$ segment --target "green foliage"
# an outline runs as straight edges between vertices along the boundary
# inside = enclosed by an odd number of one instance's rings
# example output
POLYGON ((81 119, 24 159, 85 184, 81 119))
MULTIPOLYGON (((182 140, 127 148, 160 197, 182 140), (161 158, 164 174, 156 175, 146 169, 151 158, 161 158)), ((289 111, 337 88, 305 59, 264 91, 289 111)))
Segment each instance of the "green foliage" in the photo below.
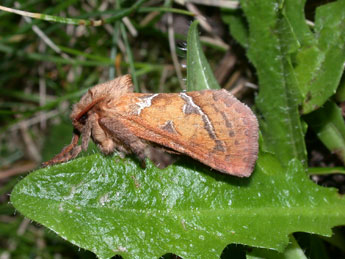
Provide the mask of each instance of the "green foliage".
POLYGON ((333 102, 329 101, 323 107, 316 111, 312 113, 307 115, 305 118, 308 124, 315 132, 319 138, 325 145, 332 152, 337 154, 340 159, 345 163, 345 126, 343 117, 341 111, 337 105, 333 102))
POLYGON ((296 49, 298 45, 296 38, 292 36, 292 29, 288 19, 283 13, 283 9, 276 6, 275 1, 243 1, 243 10, 247 18, 249 29, 248 56, 255 66, 258 74, 260 90, 256 100, 256 106, 262 116, 260 119, 260 125, 266 144, 270 151, 275 153, 281 162, 286 166, 292 158, 296 158, 306 164, 306 148, 305 148, 303 127, 299 113, 298 106, 301 101, 299 94, 298 83, 293 72, 293 68, 290 56, 296 49))
POLYGON ((329 97, 335 93, 343 71, 343 67, 345 59, 345 53, 344 49, 345 41, 345 1, 341 0, 317 8, 315 19, 315 36, 316 44, 308 47, 315 50, 315 53, 310 53, 309 49, 301 52, 302 57, 299 61, 302 67, 305 63, 310 63, 313 70, 309 74, 297 67, 296 73, 302 78, 301 82, 306 82, 304 86, 308 92, 303 91, 302 93, 305 94, 305 100, 303 104, 303 112, 308 113, 323 105, 329 97), (315 57, 306 57, 304 62, 303 55, 306 53, 315 57))
MULTIPOLYGON (((255 108, 260 121, 261 136, 259 157, 253 175, 247 180, 220 174, 186 157, 163 171, 148 163, 147 169, 140 168, 133 158, 106 157, 99 154, 86 156, 64 164, 38 170, 30 174, 16 185, 11 196, 11 201, 17 210, 27 217, 49 228, 65 239, 78 246, 91 251, 101 258, 109 258, 116 254, 129 258, 154 258, 171 252, 186 258, 215 258, 238 249, 226 248, 230 244, 242 244, 240 253, 250 258, 304 258, 314 253, 303 253, 305 236, 295 240, 291 233, 304 232, 327 236, 332 236, 332 227, 345 224, 345 200, 334 189, 321 187, 310 181, 307 175, 307 157, 305 139, 306 125, 310 126, 330 150, 344 150, 345 125, 338 108, 329 99, 336 90, 343 70, 344 56, 344 0, 317 7, 314 30, 307 24, 304 13, 304 1, 242 0, 241 5, 242 9, 224 13, 223 20, 228 23, 234 37, 246 48, 248 57, 255 67, 259 82, 259 93, 256 99, 255 108), (254 246, 250 251, 245 251, 245 246, 254 246), (310 114, 301 118, 301 112, 310 114), (324 105, 320 110, 313 110, 324 105)), ((192 23, 188 36, 187 69, 188 90, 215 89, 219 88, 201 48, 198 36, 197 23, 192 23)), ((106 53, 88 54, 75 49, 64 47, 64 51, 72 55, 80 55, 87 60, 69 59, 18 50, 4 41, 0 41, 0 50, 7 55, 18 55, 26 59, 46 60, 60 64, 91 66, 112 64, 106 53)), ((85 90, 80 89, 78 82, 87 81, 86 87, 97 81, 93 73, 86 78, 79 78, 71 86, 63 100, 79 97, 85 90)), ((127 66, 145 71, 161 71, 161 65, 136 63, 132 60, 127 66)), ((320 239, 306 235, 312 241, 315 254, 326 254, 320 239)), ((53 100, 41 109, 47 109, 62 101, 53 100)), ((28 98, 37 102, 37 97, 20 94, 20 98, 28 98)), ((19 94, 9 89, 8 95, 19 94)), ((97 45, 92 40, 89 45, 97 45)))
POLYGON ((220 174, 210 170, 201 165, 184 160, 163 170, 158 169, 150 163, 144 171, 131 159, 121 159, 116 156, 107 158, 101 155, 88 156, 65 164, 39 170, 29 175, 14 188, 11 200, 16 208, 26 216, 48 227, 69 241, 81 247, 92 251, 102 258, 107 258, 119 253, 126 258, 156 258, 168 252, 172 252, 183 257, 194 258, 202 256, 206 258, 217 258, 228 243, 237 243, 274 249, 282 252, 288 243, 288 233, 303 231, 331 236, 331 227, 344 223, 345 213, 345 201, 337 194, 336 190, 318 186, 307 178, 299 161, 293 159, 286 170, 279 166, 279 162, 272 155, 261 153, 254 173, 251 178, 243 179, 220 174))
POLYGON ((194 91, 208 89, 219 89, 220 87, 214 76, 205 56, 202 50, 201 45, 199 39, 197 27, 198 23, 196 21, 191 24, 188 34, 187 45, 187 89, 190 91, 194 91))
MULTIPOLYGON (((249 51, 248 56, 258 69, 264 64, 269 68, 269 64, 276 66, 280 64, 281 68, 271 68, 270 76, 279 77, 278 73, 283 69, 288 74, 292 74, 292 80, 297 80, 292 84, 299 89, 297 94, 299 99, 298 104, 302 104, 302 113, 308 113, 322 106, 335 92, 339 84, 345 59, 345 53, 343 49, 345 42, 344 28, 345 24, 345 2, 341 0, 316 8, 315 23, 312 29, 308 24, 304 14, 305 0, 301 1, 294 0, 282 1, 249 1, 243 0, 242 5, 244 14, 248 20, 243 19, 243 13, 236 11, 224 11, 223 20, 227 22, 234 37, 249 51), (291 44, 290 55, 283 55, 287 44, 291 44), (269 48, 270 55, 267 60, 263 60, 269 48), (290 63, 290 73, 287 69, 285 62, 290 63), (266 44, 267 49, 261 49, 266 44), (276 60, 271 58, 276 56, 276 60)), ((275 82, 268 79, 258 71, 260 81, 260 85, 275 82)), ((285 79, 282 84, 289 83, 289 80, 284 83, 285 79)))
MULTIPOLYGON (((234 36, 242 45, 248 49, 248 57, 255 66, 258 74, 260 89, 256 104, 261 116, 260 126, 265 139, 265 143, 270 151, 275 153, 280 159, 283 164, 289 163, 290 158, 295 157, 306 163, 306 153, 304 137, 305 126, 300 117, 300 112, 309 113, 322 106, 335 93, 340 81, 345 60, 345 53, 343 49, 345 42, 345 1, 339 1, 316 8, 315 24, 314 31, 309 27, 304 15, 304 6, 306 1, 299 1, 291 0, 282 2, 266 0, 267 1, 242 1, 243 13, 237 12, 224 12, 224 21, 229 22, 230 29, 234 36), (244 20, 242 15, 246 16, 247 20, 244 20)), ((345 122, 338 120, 339 135, 345 134, 344 127, 339 125, 345 122)), ((330 147, 329 143, 324 142, 325 138, 319 138, 333 153, 335 143, 330 147)), ((341 157, 343 143, 338 143, 336 148, 341 157)))

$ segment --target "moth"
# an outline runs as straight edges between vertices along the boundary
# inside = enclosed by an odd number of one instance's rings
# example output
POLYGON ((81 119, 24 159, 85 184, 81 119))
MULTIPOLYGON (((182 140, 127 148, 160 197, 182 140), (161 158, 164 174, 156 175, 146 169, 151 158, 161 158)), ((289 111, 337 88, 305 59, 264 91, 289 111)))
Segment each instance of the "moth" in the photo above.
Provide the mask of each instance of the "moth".
POLYGON ((156 166, 163 168, 172 162, 171 157, 181 154, 189 156, 220 172, 241 177, 248 177, 252 173, 258 153, 258 122, 252 111, 226 90, 209 90, 174 93, 134 93, 132 81, 130 75, 125 75, 105 83, 99 84, 91 88, 74 107, 70 116, 74 127, 74 133, 71 143, 67 146, 56 156, 42 165, 46 166, 68 161, 76 157, 82 150, 86 150, 91 139, 96 143, 102 153, 109 154, 117 151, 122 155, 135 154, 139 160, 144 162, 146 158, 150 158, 156 166), (81 137, 81 145, 77 144, 81 137))

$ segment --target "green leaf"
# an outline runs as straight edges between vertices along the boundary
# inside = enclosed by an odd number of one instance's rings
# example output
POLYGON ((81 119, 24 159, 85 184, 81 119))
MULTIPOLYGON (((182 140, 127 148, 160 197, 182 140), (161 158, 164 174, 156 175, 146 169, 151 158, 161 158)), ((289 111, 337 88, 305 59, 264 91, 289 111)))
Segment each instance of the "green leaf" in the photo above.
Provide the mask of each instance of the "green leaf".
POLYGON ((317 44, 308 49, 301 53, 298 62, 302 64, 298 69, 299 77, 304 83, 306 91, 305 96, 305 100, 303 106, 303 113, 308 113, 322 106, 327 100, 331 96, 335 93, 341 78, 343 71, 343 67, 345 60, 345 53, 344 49, 345 43, 345 1, 342 0, 324 5, 316 9, 315 24, 315 36, 317 44))
POLYGON ((287 17, 285 7, 277 8, 278 4, 274 1, 253 1, 250 0, 241 2, 249 27, 248 56, 256 68, 259 80, 259 93, 256 100, 256 105, 262 116, 260 119, 260 128, 267 146, 271 152, 275 153, 283 165, 287 165, 292 158, 296 158, 304 162, 306 161, 306 149, 304 139, 304 130, 299 113, 298 106, 302 101, 297 79, 294 74, 291 56, 297 49, 299 45, 297 37, 294 33, 291 23, 287 17))
POLYGON ((291 235, 290 238, 290 243, 286 250, 284 252, 284 258, 289 259, 307 259, 303 251, 297 242, 295 238, 291 235))
POLYGON ((343 117, 340 109, 334 102, 328 101, 323 107, 312 113, 308 114, 305 118, 308 124, 315 132, 324 145, 333 153, 337 154, 337 155, 345 164, 345 125, 343 117))
POLYGON ((223 9, 222 12, 222 18, 224 22, 224 23, 228 24, 231 35, 235 38, 237 42, 241 44, 244 48, 248 48, 248 39, 249 35, 248 26, 242 11, 241 9, 233 10, 227 9, 223 9))
POLYGON ((307 23, 307 21, 305 17, 304 8, 306 1, 306 0, 288 0, 284 2, 284 13, 287 18, 288 19, 292 29, 298 42, 301 47, 308 46, 309 46, 315 43, 316 41, 312 32, 307 23))
POLYGON ((307 258, 304 253, 303 251, 295 239, 291 234, 290 236, 290 240, 289 245, 288 245, 283 253, 279 253, 276 251, 265 249, 255 248, 247 253, 247 259, 277 259, 305 259, 307 258))
POLYGON ((21 213, 47 227, 74 244, 94 252, 101 258, 109 258, 117 253, 127 258, 154 258, 170 252, 186 258, 217 258, 228 243, 237 243, 274 249, 282 252, 288 243, 288 235, 293 232, 302 231, 331 236, 331 227, 345 223, 345 201, 335 190, 318 186, 309 180, 303 171, 301 163, 296 160, 291 161, 286 172, 279 166, 279 162, 271 155, 261 154, 253 176, 247 179, 232 177, 214 172, 199 164, 182 161, 163 170, 158 169, 150 163, 144 171, 131 159, 122 160, 117 157, 106 157, 97 155, 81 158, 65 164, 39 170, 30 174, 15 187, 11 196, 12 203, 21 213))
POLYGON ((321 175, 338 174, 345 174, 345 168, 343 167, 309 167, 307 172, 309 176, 310 175, 316 175, 314 174, 321 175))
POLYGON ((337 102, 341 102, 345 101, 345 78, 344 73, 342 77, 342 78, 338 87, 337 92, 335 97, 337 102))
POLYGON ((202 50, 198 34, 197 26, 199 22, 195 21, 191 24, 188 32, 187 45, 187 91, 195 91, 207 89, 221 89, 212 71, 202 50))

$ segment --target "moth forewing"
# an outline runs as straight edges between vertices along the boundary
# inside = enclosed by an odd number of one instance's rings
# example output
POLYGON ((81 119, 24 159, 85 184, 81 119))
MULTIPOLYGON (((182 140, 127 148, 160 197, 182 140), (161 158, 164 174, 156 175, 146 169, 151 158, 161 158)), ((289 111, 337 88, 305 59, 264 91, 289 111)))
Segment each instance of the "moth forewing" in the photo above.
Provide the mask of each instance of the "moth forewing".
POLYGON ((80 152, 81 148, 86 149, 90 136, 104 154, 108 154, 117 150, 123 154, 135 153, 142 162, 148 156, 158 167, 163 167, 172 161, 168 153, 181 153, 189 156, 221 172, 242 177, 251 175, 257 157, 258 149, 258 124, 255 116, 250 109, 225 90, 209 90, 171 94, 158 93, 152 94, 133 93, 133 87, 130 76, 126 75, 91 88, 74 107, 71 116, 76 134, 71 144, 52 160, 45 163, 47 165, 63 162, 73 158, 80 152), (83 139, 81 147, 76 145, 80 135, 83 139))
POLYGON ((184 92, 177 94, 140 94, 134 93, 124 96, 118 104, 112 108, 116 113, 121 114, 121 122, 128 131, 140 138, 172 149, 189 156, 221 172, 239 176, 248 176, 252 173, 258 151, 258 124, 255 116, 250 109, 225 90, 206 90, 194 92, 184 92))

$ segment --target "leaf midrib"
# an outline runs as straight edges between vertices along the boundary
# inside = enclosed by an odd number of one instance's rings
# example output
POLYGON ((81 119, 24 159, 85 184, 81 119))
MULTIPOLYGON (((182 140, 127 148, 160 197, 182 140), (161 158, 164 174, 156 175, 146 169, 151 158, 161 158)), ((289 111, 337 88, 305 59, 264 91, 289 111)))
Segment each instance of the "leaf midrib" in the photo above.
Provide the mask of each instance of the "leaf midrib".
POLYGON ((330 216, 330 212, 333 211, 337 214, 345 216, 345 202, 342 206, 337 203, 328 203, 327 205, 313 206, 299 205, 301 206, 279 207, 265 206, 245 208, 215 208, 210 209, 206 208, 198 208, 182 210, 170 209, 169 208, 163 209, 158 209, 148 208, 143 209, 133 208, 120 208, 101 206, 88 206, 77 204, 72 204, 65 200, 57 200, 44 198, 40 197, 40 200, 44 200, 49 201, 50 205, 52 201, 53 201, 59 204, 59 207, 61 202, 65 202, 64 206, 65 205, 74 206, 78 207, 77 211, 81 211, 83 209, 81 208, 98 210, 103 209, 122 212, 139 214, 143 213, 148 214, 153 214, 158 213, 162 216, 163 212, 165 216, 171 214, 171 216, 175 216, 177 214, 182 215, 186 215, 191 214, 192 216, 209 214, 212 215, 229 214, 229 211, 233 216, 239 215, 243 218, 243 215, 250 217, 258 216, 258 214, 263 215, 267 215, 269 218, 273 215, 281 214, 288 217, 295 213, 297 216, 309 214, 314 217, 316 217, 320 215, 325 216, 330 216), (340 210, 343 213, 339 213, 340 210))

